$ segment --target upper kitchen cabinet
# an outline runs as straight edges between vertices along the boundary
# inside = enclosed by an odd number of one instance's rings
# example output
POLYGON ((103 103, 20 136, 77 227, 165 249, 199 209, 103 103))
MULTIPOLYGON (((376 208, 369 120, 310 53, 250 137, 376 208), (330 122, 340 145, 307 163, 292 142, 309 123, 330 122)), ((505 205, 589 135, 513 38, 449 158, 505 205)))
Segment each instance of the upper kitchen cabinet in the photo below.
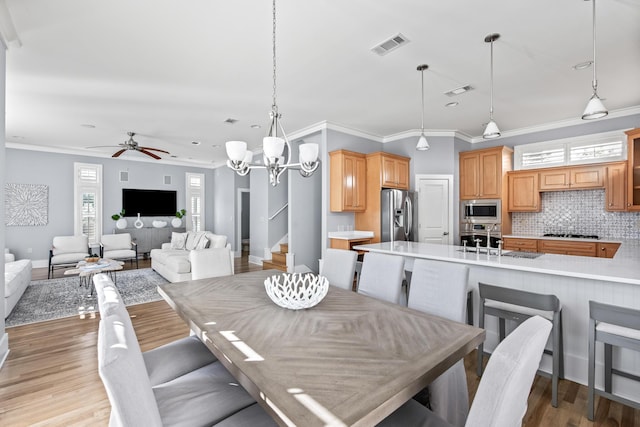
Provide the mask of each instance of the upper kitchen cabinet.
POLYGON ((363 212, 366 208, 366 158, 364 154, 343 150, 338 150, 329 153, 330 159, 330 210, 333 212, 363 212))
POLYGON ((540 176, 539 191, 573 190, 593 188, 602 188, 604 185, 604 169, 599 165, 587 166, 563 167, 540 170, 540 176))
POLYGON ((367 155, 368 163, 368 167, 379 170, 381 173, 373 173, 375 177, 380 177, 380 186, 386 188, 409 189, 409 165, 410 159, 405 157, 399 156, 393 154, 381 152, 377 152, 367 155))
POLYGON ((460 182, 460 200, 486 199, 501 199, 506 193, 506 173, 512 169, 512 159, 513 149, 506 147, 496 147, 486 149, 463 152, 459 154, 460 182))
POLYGON ((626 183, 627 175, 627 162, 618 162, 605 165, 605 209, 608 211, 626 211, 627 209, 626 197, 627 189, 626 183))
POLYGON ((628 163, 627 174, 627 210, 632 211, 640 211, 640 127, 626 132, 628 139, 628 155, 627 159, 628 163))
POLYGON ((539 212, 541 208, 540 195, 538 188, 538 171, 513 171, 508 173, 508 212, 539 212))

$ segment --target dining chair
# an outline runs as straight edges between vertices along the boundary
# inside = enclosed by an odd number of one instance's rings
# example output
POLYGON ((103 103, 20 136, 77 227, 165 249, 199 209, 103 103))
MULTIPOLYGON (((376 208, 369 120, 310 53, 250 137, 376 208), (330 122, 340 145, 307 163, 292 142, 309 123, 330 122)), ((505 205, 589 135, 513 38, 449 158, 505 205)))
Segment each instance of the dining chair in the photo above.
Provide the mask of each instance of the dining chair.
MULTIPOLYGON (((552 327, 551 322, 539 316, 534 316, 522 323, 498 345, 488 363, 484 375, 481 380, 464 426, 470 427, 520 426, 527 409, 527 404, 530 391, 541 357, 552 327)), ((378 425, 384 427, 398 426, 407 427, 429 426, 446 427, 452 425, 415 400, 412 398, 378 425)))
POLYGON ((405 303, 402 299, 402 289, 404 270, 404 258, 399 256, 368 252, 364 256, 361 274, 359 280, 357 292, 361 294, 389 302, 398 304, 405 303))
MULTIPOLYGON (((549 350, 545 349, 544 353, 551 355, 552 359, 552 394, 551 403, 553 407, 558 407, 558 380, 564 378, 564 361, 562 315, 562 305, 557 296, 550 294, 541 294, 482 283, 479 283, 479 327, 484 328, 485 315, 491 315, 499 318, 499 337, 500 341, 505 338, 506 330, 506 319, 520 323, 532 316, 537 315, 552 321, 553 329, 551 343, 553 347, 549 350)), ((483 343, 478 346, 477 359, 477 375, 482 376, 483 357, 485 356, 483 343)), ((548 375, 542 371, 542 375, 548 375)))
POLYGON ((325 253, 320 271, 320 274, 328 279, 330 285, 336 286, 348 290, 353 290, 355 271, 358 253, 356 251, 339 249, 328 248, 325 253))
MULTIPOLYGON (((466 319, 467 297, 467 289, 469 274, 469 267, 465 265, 424 259, 416 259, 413 266, 407 307, 451 320, 464 323, 466 319)), ((463 360, 460 360, 431 383, 428 387, 430 405, 433 412, 454 426, 463 426, 468 415, 469 405, 466 373, 463 360)))
POLYGON ((595 413, 595 395, 597 394, 606 398, 640 410, 640 399, 631 400, 613 392, 613 374, 640 382, 640 376, 613 367, 613 346, 640 352, 640 310, 600 303, 595 301, 589 301, 589 307, 590 317, 589 321, 588 390, 588 419, 593 421, 595 413), (595 383, 596 344, 599 340, 604 344, 604 390, 597 389, 595 383))
POLYGON ((191 250, 189 253, 189 260, 191 264, 191 279, 193 280, 232 275, 234 272, 234 264, 233 253, 228 246, 221 248, 212 248, 191 250))

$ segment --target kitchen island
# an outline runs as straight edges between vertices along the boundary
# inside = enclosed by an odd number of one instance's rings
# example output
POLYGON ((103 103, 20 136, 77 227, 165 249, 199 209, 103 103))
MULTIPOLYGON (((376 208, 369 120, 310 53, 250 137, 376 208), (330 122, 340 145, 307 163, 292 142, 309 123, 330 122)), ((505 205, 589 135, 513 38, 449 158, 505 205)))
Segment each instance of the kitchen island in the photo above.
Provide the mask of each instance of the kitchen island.
MULTIPOLYGON (((478 282, 545 294, 555 294, 563 304, 563 313, 565 377, 570 380, 587 385, 588 312, 588 300, 640 309, 640 241, 624 241, 614 258, 601 258, 548 254, 541 254, 533 259, 508 257, 506 250, 501 257, 494 254, 463 252, 463 247, 413 242, 389 242, 354 246, 356 250, 384 253, 405 257, 405 268, 411 271, 414 259, 419 258, 466 264, 470 267, 469 286, 474 295, 474 324, 478 325, 478 282)), ((614 351, 614 365, 640 376, 640 354, 630 351, 614 351)), ((640 395, 640 385, 636 382, 614 376, 613 385, 615 390, 626 397, 637 400, 640 395)), ((487 333, 485 348, 490 352, 497 344, 498 320, 488 315, 485 322, 487 333)), ((602 388, 602 348, 599 344, 597 348, 596 384, 602 388)), ((543 357, 542 370, 550 372, 551 362, 549 357, 543 357)))

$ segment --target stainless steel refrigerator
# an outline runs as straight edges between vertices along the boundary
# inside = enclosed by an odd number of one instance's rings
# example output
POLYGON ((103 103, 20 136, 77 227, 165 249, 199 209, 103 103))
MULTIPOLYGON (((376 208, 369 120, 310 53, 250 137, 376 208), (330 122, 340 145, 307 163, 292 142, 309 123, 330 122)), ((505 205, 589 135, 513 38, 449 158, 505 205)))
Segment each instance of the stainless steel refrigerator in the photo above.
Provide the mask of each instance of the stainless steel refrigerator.
POLYGON ((381 242, 398 241, 413 241, 413 193, 404 190, 390 189, 383 189, 381 193, 381 242))

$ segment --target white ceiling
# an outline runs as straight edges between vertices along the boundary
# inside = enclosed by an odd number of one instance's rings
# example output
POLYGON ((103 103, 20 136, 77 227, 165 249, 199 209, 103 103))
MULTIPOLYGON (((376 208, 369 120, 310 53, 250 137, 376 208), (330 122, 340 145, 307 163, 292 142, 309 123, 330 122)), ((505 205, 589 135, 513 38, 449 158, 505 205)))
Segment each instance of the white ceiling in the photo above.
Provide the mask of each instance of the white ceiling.
MULTIPOLYGON (((415 133, 420 127, 420 74, 415 68, 424 62, 430 66, 425 73, 425 126, 429 131, 456 130, 464 137, 479 137, 488 118, 490 85, 490 45, 484 42, 485 36, 496 31, 501 37, 494 45, 494 116, 504 135, 527 128, 579 118, 591 94, 592 68, 576 71, 571 66, 592 58, 592 2, 581 0, 540 0, 536 1, 490 0, 303 1, 277 0, 277 99, 285 130, 291 134, 325 121, 371 135, 381 141, 415 133), (370 48, 400 32, 411 42, 383 57, 372 53, 370 48), (443 92, 468 84, 475 89, 452 99, 443 92), (445 108, 446 102, 459 101, 458 107, 445 108)), ((21 45, 10 40, 7 53, 6 126, 7 142, 70 149, 81 154, 111 155, 133 130, 140 145, 168 150, 178 159, 210 166, 225 159, 224 141, 246 140, 252 148, 258 148, 267 128, 272 99, 271 2, 267 0, 220 1, 205 0, 0 0, 5 3, 21 45), (234 125, 223 123, 228 117, 239 120, 234 125), (106 148, 86 148, 101 145, 114 145, 106 148)), ((597 4, 597 65, 599 92, 612 116, 640 111, 640 0, 600 0, 597 4)), ((129 151, 122 155, 123 159, 145 158, 143 154, 129 151)), ((5 19, 0 19, 4 37, 11 39, 5 19)))

